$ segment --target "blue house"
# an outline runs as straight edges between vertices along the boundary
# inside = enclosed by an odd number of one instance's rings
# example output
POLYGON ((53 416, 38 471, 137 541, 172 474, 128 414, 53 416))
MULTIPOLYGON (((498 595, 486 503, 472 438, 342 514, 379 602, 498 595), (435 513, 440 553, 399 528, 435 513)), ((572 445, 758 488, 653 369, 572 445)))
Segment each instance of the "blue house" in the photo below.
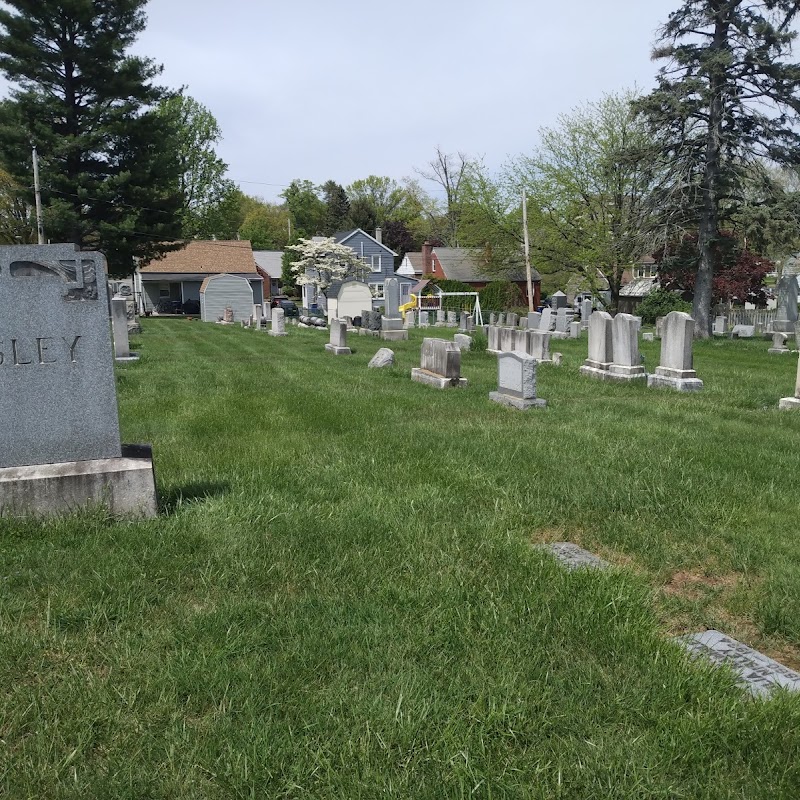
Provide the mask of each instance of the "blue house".
MULTIPOLYGON (((386 278, 395 277, 400 281, 401 296, 400 305, 409 301, 411 287, 415 285, 416 280, 395 272, 395 260, 398 255, 381 241, 381 228, 377 228, 375 237, 370 235, 361 229, 339 232, 333 235, 334 240, 353 249, 364 264, 361 274, 352 277, 367 283, 373 294, 373 310, 384 305, 384 286, 386 278)), ((315 306, 323 311, 325 307, 325 297, 318 296, 315 287, 308 285, 302 286, 303 294, 302 305, 309 310, 315 306)), ((336 296, 341 283, 334 283, 327 290, 328 296, 336 296)))

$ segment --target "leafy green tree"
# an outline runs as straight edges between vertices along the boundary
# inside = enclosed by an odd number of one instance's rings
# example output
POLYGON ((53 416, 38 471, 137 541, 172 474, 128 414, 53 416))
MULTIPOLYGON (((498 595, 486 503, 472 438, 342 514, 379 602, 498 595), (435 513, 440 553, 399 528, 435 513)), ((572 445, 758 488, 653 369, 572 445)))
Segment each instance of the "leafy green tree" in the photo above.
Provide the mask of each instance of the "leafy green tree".
POLYGON ((7 244, 22 244, 35 243, 37 239, 35 228, 32 218, 32 209, 25 200, 21 189, 8 173, 0 168, 0 243, 7 244))
POLYGON ((130 274, 136 257, 150 258, 170 248, 164 242, 180 237, 179 163, 168 146, 170 131, 167 121, 153 110, 165 93, 152 82, 161 70, 152 61, 127 52, 145 25, 144 0, 107 0, 100 2, 49 0, 8 0, 0 10, 0 70, 14 86, 8 99, 0 103, 0 160, 22 187, 31 185, 31 142, 39 146, 47 237, 105 251, 112 274, 130 274))
POLYGON ((247 212, 239 231, 240 237, 250 240, 254 250, 283 250, 289 243, 289 211, 285 206, 268 203, 261 201, 255 201, 247 212))
POLYGON ((546 272, 549 267, 581 274, 593 290, 597 290, 598 273, 605 275, 612 298, 612 307, 617 305, 624 271, 652 248, 661 229, 652 203, 664 178, 653 139, 646 122, 631 109, 632 92, 605 95, 600 101, 586 104, 558 118, 558 126, 541 130, 541 144, 532 156, 518 157, 507 166, 505 177, 506 185, 525 188, 530 197, 529 211, 535 262, 546 272))
POLYGON ((307 180, 294 180, 284 191, 281 196, 285 199, 292 224, 292 233, 295 239, 312 237, 321 233, 325 229, 326 206, 312 182, 307 180))
POLYGON ((406 194, 402 186, 391 178, 371 175, 366 178, 355 181, 347 187, 346 191, 350 202, 350 215, 353 226, 371 233, 379 226, 383 226, 389 219, 405 219, 404 204, 406 200, 406 194))
POLYGON ((321 186, 325 208, 324 235, 330 236, 339 231, 345 230, 350 227, 350 202, 345 188, 331 179, 321 186))
POLYGON ((183 201, 180 214, 183 238, 227 237, 224 231, 216 230, 216 224, 223 223, 225 213, 220 214, 220 206, 234 199, 235 189, 233 183, 225 178, 228 165, 216 154, 215 146, 222 140, 222 133, 217 121, 211 112, 194 98, 181 93, 162 99, 157 112, 167 121, 172 133, 169 145, 179 160, 180 166, 179 186, 183 201))
POLYGON ((657 88, 637 105, 649 119, 671 166, 673 206, 686 223, 697 223, 699 257, 692 310, 696 323, 696 336, 710 337, 715 254, 721 223, 735 212, 747 166, 760 157, 776 163, 795 164, 800 162, 800 137, 796 125, 800 108, 800 66, 787 61, 796 32, 790 27, 800 8, 796 0, 685 0, 660 31, 660 42, 653 57, 667 60, 657 76, 657 88))

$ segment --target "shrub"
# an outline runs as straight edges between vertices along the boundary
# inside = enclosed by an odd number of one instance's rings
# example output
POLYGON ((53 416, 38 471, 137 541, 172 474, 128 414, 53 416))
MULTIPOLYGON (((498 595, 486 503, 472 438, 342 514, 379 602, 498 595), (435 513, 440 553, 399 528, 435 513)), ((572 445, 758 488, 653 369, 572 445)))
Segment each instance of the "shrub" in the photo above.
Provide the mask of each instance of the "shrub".
POLYGON ((499 280, 491 282, 479 292, 481 308, 494 311, 505 311, 522 304, 523 298, 522 293, 517 285, 507 280, 499 280))
POLYGON ((488 346, 488 339, 482 330, 476 330, 471 333, 472 341, 470 348, 471 352, 485 352, 488 346))
POLYGON ((671 291, 659 288, 647 294, 635 311, 642 319, 644 323, 654 324, 657 317, 664 316, 672 311, 691 312, 692 307, 690 303, 684 300, 677 294, 671 291))

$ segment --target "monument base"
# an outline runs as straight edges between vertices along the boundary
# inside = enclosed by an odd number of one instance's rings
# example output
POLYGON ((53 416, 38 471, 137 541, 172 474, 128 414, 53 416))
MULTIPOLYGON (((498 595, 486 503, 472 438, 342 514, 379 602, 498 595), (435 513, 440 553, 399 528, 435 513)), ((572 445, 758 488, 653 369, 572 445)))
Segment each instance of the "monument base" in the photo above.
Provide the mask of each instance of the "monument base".
POLYGON ((767 352, 770 354, 791 354, 792 351, 788 348, 769 348, 767 352))
POLYGON ((779 402, 779 410, 789 410, 800 409, 800 398, 796 397, 788 397, 786 398, 782 398, 779 402))
POLYGON ((647 376, 644 366, 629 366, 612 364, 607 375, 607 379, 618 381, 627 381, 646 380, 647 376))
POLYGON ((548 402, 543 399, 525 399, 500 392, 494 391, 489 393, 489 398, 494 402, 523 411, 532 408, 545 408, 548 402))
POLYGON ((126 363, 135 362, 140 359, 139 353, 132 352, 127 356, 123 356, 115 357, 115 361, 118 363, 126 363))
POLYGON ((408 330, 384 330, 380 332, 380 339, 387 341, 393 341, 408 340, 409 337, 408 330))
POLYGON ((661 367, 656 367, 656 374, 651 374, 647 376, 647 386, 650 388, 669 388, 681 392, 688 392, 699 391, 703 389, 703 381, 697 378, 695 372, 686 370, 667 370, 661 367), (681 373, 679 376, 673 373, 681 373))
POLYGON ((592 361, 587 359, 580 368, 580 374, 598 379, 607 380, 609 376, 609 371, 610 363, 606 364, 599 362, 592 361))
POLYGON ((353 353, 349 347, 340 347, 329 343, 325 345, 325 350, 334 354, 335 355, 350 355, 353 353))
POLYGON ((466 378, 451 379, 444 377, 420 368, 413 368, 411 372, 411 380, 431 386, 438 389, 455 388, 462 388, 467 386, 468 382, 466 378))
POLYGON ((271 330, 267 333, 272 336, 285 336, 289 335, 284 331, 285 332, 276 332, 271 330))
POLYGON ((151 447, 147 445, 122 445, 122 457, 107 459, 5 468, 0 469, 0 516, 49 516, 69 513, 86 506, 103 505, 115 516, 150 518, 157 516, 157 498, 151 447))
POLYGON ((569 332, 563 331, 552 331, 550 336, 554 339, 566 339, 570 338, 569 332))

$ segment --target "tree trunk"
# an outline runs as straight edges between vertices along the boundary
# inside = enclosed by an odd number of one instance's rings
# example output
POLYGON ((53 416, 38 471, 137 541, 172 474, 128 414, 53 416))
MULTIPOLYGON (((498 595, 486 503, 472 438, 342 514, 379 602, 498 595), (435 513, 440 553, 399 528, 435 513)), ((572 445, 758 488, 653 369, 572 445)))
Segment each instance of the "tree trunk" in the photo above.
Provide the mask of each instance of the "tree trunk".
MULTIPOLYGON (((695 338, 710 339, 712 326, 711 307, 713 291, 714 263, 714 247, 719 235, 718 227, 719 209, 719 185, 721 169, 720 157, 724 108, 723 95, 725 88, 725 76, 724 67, 716 66, 711 72, 709 81, 710 99, 705 161, 703 179, 701 184, 702 200, 698 230, 698 245, 700 252, 700 261, 696 276, 693 303, 693 314, 695 322, 695 338)), ((717 11, 713 44, 713 50, 720 54, 727 47, 729 23, 728 15, 729 10, 725 4, 720 4, 717 11)))

